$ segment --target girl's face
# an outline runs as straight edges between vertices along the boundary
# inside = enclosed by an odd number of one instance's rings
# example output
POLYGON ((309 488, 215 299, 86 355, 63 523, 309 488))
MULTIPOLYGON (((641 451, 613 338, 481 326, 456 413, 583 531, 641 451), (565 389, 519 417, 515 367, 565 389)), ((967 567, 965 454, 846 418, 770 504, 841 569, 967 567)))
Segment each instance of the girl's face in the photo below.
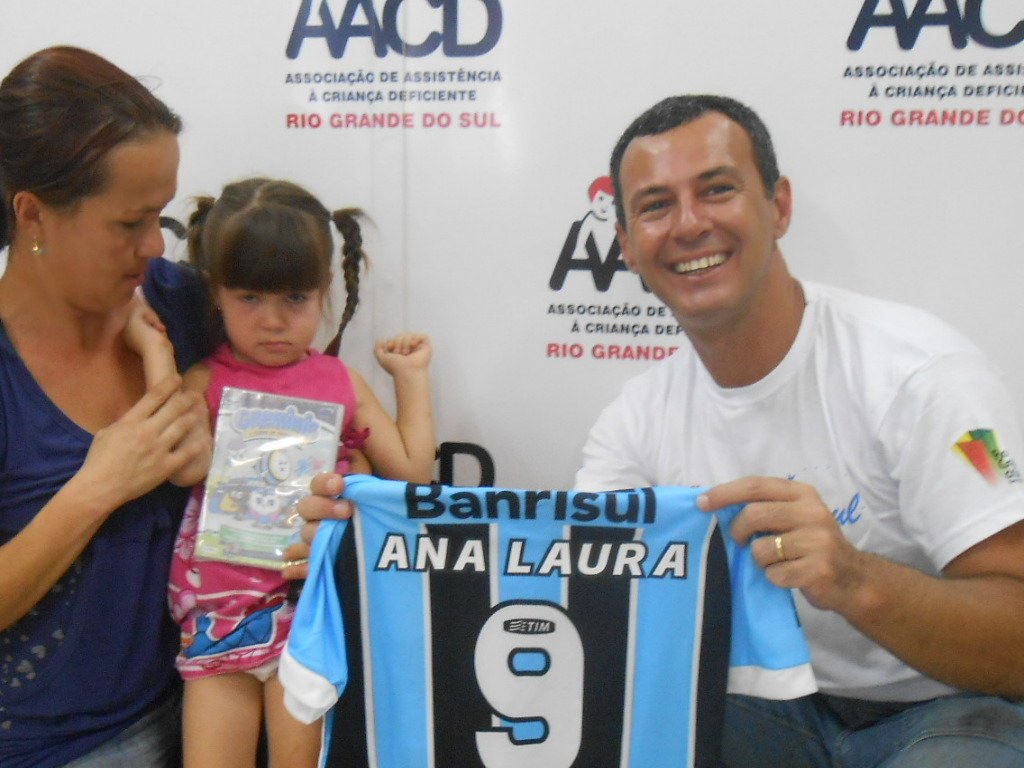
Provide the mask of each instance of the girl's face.
POLYGON ((318 329, 322 314, 323 290, 284 292, 262 292, 239 288, 227 288, 222 286, 217 289, 217 302, 222 314, 226 331, 236 358, 247 363, 269 367, 281 367, 293 364, 308 356, 308 351, 318 329))

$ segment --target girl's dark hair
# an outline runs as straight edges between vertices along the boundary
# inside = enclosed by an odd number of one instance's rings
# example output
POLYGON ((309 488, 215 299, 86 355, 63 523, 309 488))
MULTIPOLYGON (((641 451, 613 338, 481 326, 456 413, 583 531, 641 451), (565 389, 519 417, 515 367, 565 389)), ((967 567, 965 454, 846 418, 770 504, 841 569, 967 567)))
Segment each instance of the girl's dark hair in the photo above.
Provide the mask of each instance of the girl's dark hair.
POLYGON ((330 211, 307 190, 289 181, 260 178, 253 178, 226 185, 219 198, 200 197, 188 224, 188 256, 191 263, 204 272, 212 291, 221 286, 271 292, 326 290, 330 284, 333 244, 330 228, 332 222, 343 237, 342 271, 346 292, 346 301, 337 333, 324 352, 337 355, 342 333, 357 308, 360 265, 366 258, 362 248, 361 230, 357 219, 362 213, 359 209, 351 208, 330 211))
POLYGON ((140 139, 165 130, 177 135, 182 128, 181 119, 134 77, 105 59, 84 49, 63 46, 44 49, 21 61, 0 83, 0 195, 5 209, 0 219, 0 248, 10 244, 15 228, 13 197, 19 192, 28 190, 53 207, 70 207, 85 197, 100 192, 108 181, 106 158, 110 151, 125 142, 140 139))

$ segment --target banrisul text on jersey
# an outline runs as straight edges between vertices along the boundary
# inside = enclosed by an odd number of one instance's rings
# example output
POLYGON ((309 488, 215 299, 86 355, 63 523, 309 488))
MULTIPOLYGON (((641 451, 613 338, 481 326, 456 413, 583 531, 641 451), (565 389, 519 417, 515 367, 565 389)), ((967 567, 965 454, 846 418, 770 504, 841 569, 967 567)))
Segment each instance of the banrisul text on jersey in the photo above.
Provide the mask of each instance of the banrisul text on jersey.
POLYGON ((503 489, 443 490, 440 486, 407 484, 405 494, 407 513, 409 520, 429 520, 448 514, 457 519, 486 521, 543 519, 570 523, 595 522, 603 520, 611 523, 652 524, 656 521, 656 497, 652 489, 646 488, 608 493, 585 493, 581 492, 514 490, 503 489))

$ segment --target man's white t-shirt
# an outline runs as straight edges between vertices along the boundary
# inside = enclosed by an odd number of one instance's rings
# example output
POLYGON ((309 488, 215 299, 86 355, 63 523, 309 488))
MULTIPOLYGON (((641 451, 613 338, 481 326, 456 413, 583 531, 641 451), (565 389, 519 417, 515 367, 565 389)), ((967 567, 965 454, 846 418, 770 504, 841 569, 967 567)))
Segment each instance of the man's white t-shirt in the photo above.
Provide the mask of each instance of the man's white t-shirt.
MULTIPOLYGON (((786 358, 764 379, 744 388, 718 387, 690 345, 627 384, 619 397, 604 410, 589 434, 575 488, 592 491, 659 485, 714 485, 751 475, 791 478, 815 486, 853 545, 933 575, 970 547, 1024 518, 1024 485, 1014 459, 1024 454, 1018 414, 999 372, 970 341, 930 314, 915 308, 804 282, 807 306, 798 335, 786 358)), ((950 693, 954 690, 917 672, 852 627, 840 614, 814 609, 800 594, 795 595, 820 689, 827 693, 872 700, 915 701, 950 693)))

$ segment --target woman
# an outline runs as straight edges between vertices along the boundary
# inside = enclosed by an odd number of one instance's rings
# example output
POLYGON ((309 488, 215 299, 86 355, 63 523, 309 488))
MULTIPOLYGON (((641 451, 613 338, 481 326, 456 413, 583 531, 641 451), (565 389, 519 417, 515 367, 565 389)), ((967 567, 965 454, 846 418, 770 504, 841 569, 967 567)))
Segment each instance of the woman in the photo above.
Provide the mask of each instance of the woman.
MULTIPOLYGON (((0 764, 6 768, 62 766, 172 766, 179 748, 177 678, 173 663, 178 637, 165 609, 167 566, 187 493, 165 481, 211 448, 203 434, 201 398, 180 392, 180 378, 172 375, 146 392, 141 360, 127 348, 122 333, 136 289, 147 279, 149 290, 172 277, 168 291, 153 294, 181 303, 181 276, 159 258, 164 248, 159 213, 176 193, 180 119, 136 80, 102 58, 79 49, 63 47, 40 51, 19 64, 0 84, 0 247, 9 246, 8 266, 0 281, 0 614, 0 764)), ((181 364, 192 363, 204 350, 178 350, 181 364)))

